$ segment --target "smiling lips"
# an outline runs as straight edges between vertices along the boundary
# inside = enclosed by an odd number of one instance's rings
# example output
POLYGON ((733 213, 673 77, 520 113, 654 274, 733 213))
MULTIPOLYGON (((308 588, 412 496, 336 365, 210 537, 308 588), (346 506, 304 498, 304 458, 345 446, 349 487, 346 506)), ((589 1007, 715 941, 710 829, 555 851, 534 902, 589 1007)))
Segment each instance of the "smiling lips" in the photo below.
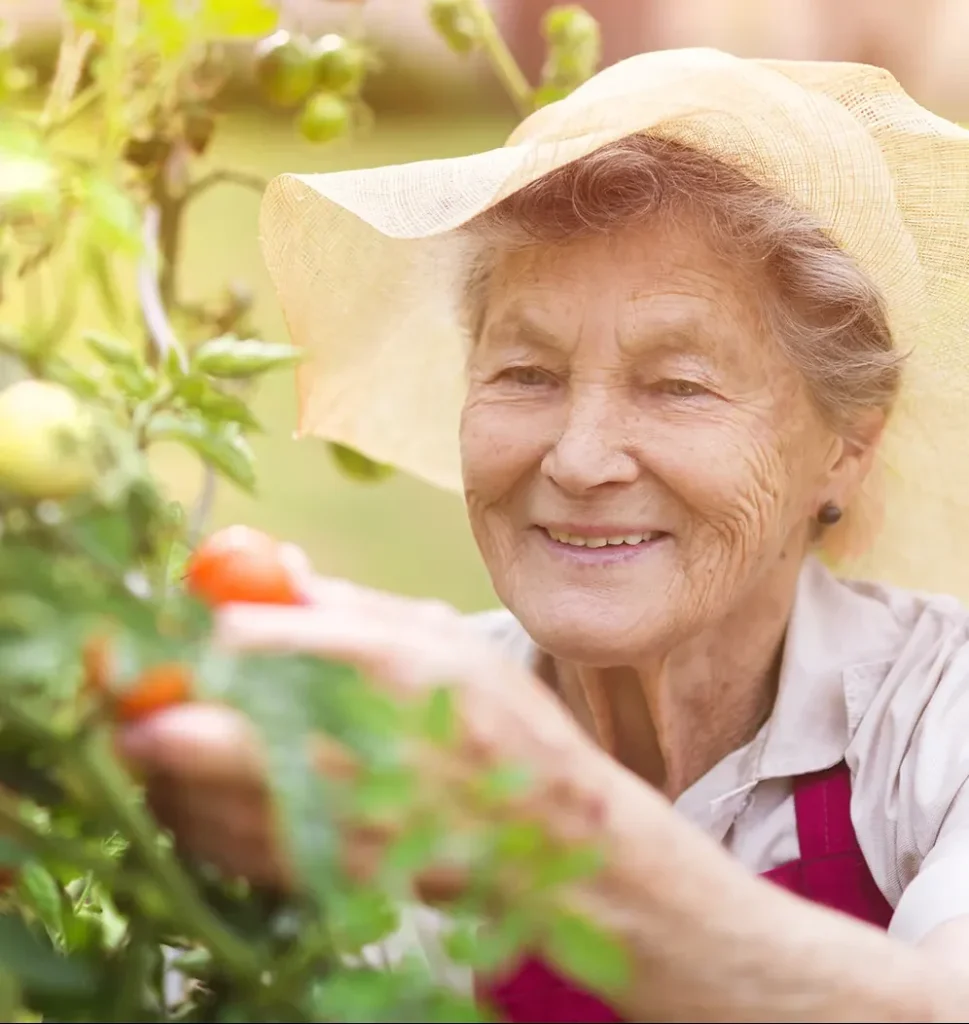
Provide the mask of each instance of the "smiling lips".
POLYGON ((601 536, 585 535, 563 532, 549 528, 543 528, 544 532, 554 541, 560 544, 580 548, 598 548, 627 546, 634 547, 659 539, 666 535, 661 531, 654 531, 633 533, 618 535, 601 536))

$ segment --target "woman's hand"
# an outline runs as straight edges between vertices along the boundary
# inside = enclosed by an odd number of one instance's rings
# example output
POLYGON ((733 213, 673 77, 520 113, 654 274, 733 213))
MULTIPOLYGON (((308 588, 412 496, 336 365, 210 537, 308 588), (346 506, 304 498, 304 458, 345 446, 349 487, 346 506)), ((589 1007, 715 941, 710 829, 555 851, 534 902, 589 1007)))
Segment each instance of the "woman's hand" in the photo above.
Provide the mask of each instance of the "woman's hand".
MULTIPOLYGON (((235 651, 305 652, 352 664, 392 694, 407 699, 442 683, 454 686, 461 740, 450 753, 437 752, 423 767, 424 771, 469 777, 474 771, 507 762, 524 765, 536 782, 516 811, 543 819, 562 838, 592 838, 605 800, 590 769, 601 757, 554 695, 527 668, 503 659, 457 612, 442 604, 397 597, 337 580, 314 579, 305 586, 311 603, 301 607, 234 605, 218 612, 215 642, 235 651)), ((154 812, 174 832, 181 849, 194 857, 266 886, 286 886, 292 882, 290 869, 275 841, 261 749, 254 729, 242 714, 225 707, 196 704, 169 709, 124 730, 120 738, 122 751, 145 780, 154 812)), ((385 837, 361 828, 347 834, 347 863, 360 872, 374 862, 385 837)), ((422 880, 425 899, 444 899, 460 888, 460 879, 444 869, 422 880)), ((332 744, 320 743, 320 770, 334 775, 347 771, 348 761, 332 744)))

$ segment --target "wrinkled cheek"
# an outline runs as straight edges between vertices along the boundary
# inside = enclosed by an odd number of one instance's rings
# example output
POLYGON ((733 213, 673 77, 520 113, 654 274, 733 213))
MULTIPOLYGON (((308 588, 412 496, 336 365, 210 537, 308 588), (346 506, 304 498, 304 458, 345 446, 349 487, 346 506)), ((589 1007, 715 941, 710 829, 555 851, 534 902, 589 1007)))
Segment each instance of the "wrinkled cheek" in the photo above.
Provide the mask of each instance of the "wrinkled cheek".
POLYGON ((468 517, 472 532, 488 568, 493 575, 502 572, 501 565, 509 560, 512 543, 512 528, 511 517, 515 490, 521 475, 522 458, 511 437, 502 432, 493 415, 485 415, 486 410, 466 409, 461 422, 461 452, 464 489, 468 517))
POLYGON ((693 553, 710 578, 719 575, 742 575, 747 567, 785 534, 785 495, 789 489, 788 470, 772 453, 749 447, 732 453, 732 458, 723 456, 709 467, 705 488, 694 490, 692 503, 695 515, 696 542, 693 553))

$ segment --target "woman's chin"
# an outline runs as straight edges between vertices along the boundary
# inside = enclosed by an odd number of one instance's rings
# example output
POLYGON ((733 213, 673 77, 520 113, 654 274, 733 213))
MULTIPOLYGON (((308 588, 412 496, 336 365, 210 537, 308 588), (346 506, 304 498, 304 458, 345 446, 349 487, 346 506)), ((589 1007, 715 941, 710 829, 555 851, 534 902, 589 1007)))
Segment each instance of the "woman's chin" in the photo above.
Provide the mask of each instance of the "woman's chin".
POLYGON ((602 668, 635 663, 650 651, 662 646, 668 630, 662 622, 640 617, 614 616, 610 618, 585 615, 564 615, 560 613, 554 616, 536 616, 530 620, 523 619, 522 624, 538 647, 556 659, 589 666, 602 668))

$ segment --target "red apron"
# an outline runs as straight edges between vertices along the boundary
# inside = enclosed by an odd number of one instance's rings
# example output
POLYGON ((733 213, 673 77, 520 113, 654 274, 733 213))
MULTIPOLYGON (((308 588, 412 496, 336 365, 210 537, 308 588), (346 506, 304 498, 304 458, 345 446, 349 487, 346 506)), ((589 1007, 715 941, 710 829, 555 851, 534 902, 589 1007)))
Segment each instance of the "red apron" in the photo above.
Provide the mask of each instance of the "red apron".
MULTIPOLYGON (((882 928, 887 928, 893 910, 873 880, 856 837, 850 814, 851 778, 845 762, 827 770, 795 778, 793 788, 800 858, 777 867, 762 876, 798 895, 882 928)), ((623 1018, 597 998, 577 988, 538 960, 529 959, 501 980, 478 986, 479 999, 509 1024, 622 1024, 623 1018)))

